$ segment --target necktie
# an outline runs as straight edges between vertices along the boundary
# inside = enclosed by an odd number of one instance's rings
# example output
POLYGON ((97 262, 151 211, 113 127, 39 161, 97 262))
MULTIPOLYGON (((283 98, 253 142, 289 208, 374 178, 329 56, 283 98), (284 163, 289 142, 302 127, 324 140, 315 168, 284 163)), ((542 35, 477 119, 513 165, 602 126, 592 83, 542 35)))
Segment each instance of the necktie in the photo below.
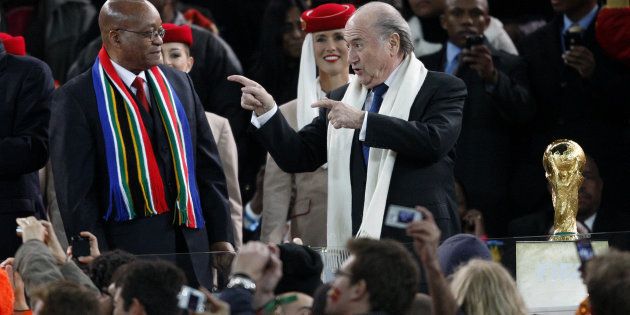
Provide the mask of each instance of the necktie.
POLYGON ((133 81, 132 85, 136 90, 136 97, 142 107, 148 112, 150 111, 150 107, 144 88, 144 80, 139 76, 138 75, 134 81, 133 81))
MULTIPOLYGON (((387 92, 388 87, 384 82, 374 87, 372 90, 373 93, 372 100, 369 110, 369 112, 378 113, 383 100, 383 95, 387 92)), ((366 166, 369 159, 369 151, 370 147, 366 145, 362 145, 362 147, 364 158, 364 162, 366 166)))
POLYGON ((459 63, 459 53, 455 55, 455 56, 447 65, 445 69, 445 72, 449 74, 454 75, 454 74, 458 67, 459 63))

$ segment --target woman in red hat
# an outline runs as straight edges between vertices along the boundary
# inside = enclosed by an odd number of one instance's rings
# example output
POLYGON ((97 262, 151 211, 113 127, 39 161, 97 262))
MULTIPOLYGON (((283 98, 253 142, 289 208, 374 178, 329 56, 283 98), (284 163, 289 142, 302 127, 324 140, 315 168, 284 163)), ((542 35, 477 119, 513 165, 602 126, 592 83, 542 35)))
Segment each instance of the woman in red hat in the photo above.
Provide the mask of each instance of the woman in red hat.
MULTIPOLYGON (((328 93, 348 83, 350 79, 348 57, 348 48, 343 36, 344 26, 355 10, 354 5, 329 3, 301 13, 302 29, 307 33, 302 46, 297 99, 279 107, 283 115, 292 127, 297 130, 310 123, 318 114, 318 110, 309 106, 323 97, 328 93)), ((326 246, 327 173, 325 165, 312 173, 289 174, 281 171, 270 155, 267 160, 263 189, 263 217, 261 236, 262 241, 280 242, 286 221, 290 220, 290 234, 292 238, 301 238, 304 244, 310 246, 326 246), (292 196, 292 186, 295 186, 295 196, 292 196)))

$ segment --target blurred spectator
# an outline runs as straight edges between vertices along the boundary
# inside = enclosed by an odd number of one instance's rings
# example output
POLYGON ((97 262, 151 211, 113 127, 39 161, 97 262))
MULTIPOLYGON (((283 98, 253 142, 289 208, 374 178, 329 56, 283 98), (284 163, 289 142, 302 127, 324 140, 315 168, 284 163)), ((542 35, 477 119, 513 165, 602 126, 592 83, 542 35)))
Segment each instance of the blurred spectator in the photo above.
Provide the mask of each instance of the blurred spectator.
POLYGON ((115 276, 115 292, 113 300, 114 304, 114 314, 134 314, 161 315, 170 315, 179 313, 178 302, 178 295, 182 287, 187 282, 183 271, 172 264, 164 261, 153 261, 139 260, 130 263, 121 268, 119 268, 115 276))
POLYGON ((96 314, 100 313, 99 303, 94 292, 89 290, 77 283, 65 280, 60 280, 49 284, 36 290, 31 296, 31 300, 33 305, 33 315, 75 315, 96 314))
POLYGON ((0 260, 13 256, 21 243, 15 232, 17 217, 36 215, 40 217, 44 215, 44 210, 37 171, 44 166, 48 158, 48 128, 50 113, 50 102, 53 89, 53 81, 49 67, 43 62, 31 57, 8 54, 3 44, 4 39, 0 39, 0 113, 0 170, 0 238, 3 244, 0 248, 0 260))
POLYGON ((587 287, 592 315, 615 315, 630 314, 630 299, 628 299, 628 292, 630 292, 630 253, 624 252, 612 251, 612 252, 596 257, 589 261, 586 268, 586 277, 585 282, 587 287))
POLYGON ((89 264, 88 272, 87 272, 90 278, 96 287, 102 292, 106 292, 111 283, 113 276, 119 267, 135 261, 136 257, 122 250, 114 250, 112 251, 108 251, 97 257, 89 264))
MULTIPOLYGON (((445 10, 449 0, 404 0, 406 6, 408 6, 413 15, 407 20, 411 29, 414 46, 414 51, 417 57, 420 57, 438 52, 442 47, 444 42, 449 38, 442 25, 444 22, 441 16, 445 10)), ((501 21, 496 18, 487 15, 488 20, 487 27, 482 31, 487 38, 490 45, 497 50, 501 50, 511 54, 519 54, 511 39, 503 28, 501 21)), ((486 14, 488 14, 488 7, 486 2, 486 14)))
POLYGON ((278 104, 283 104, 296 98, 301 48, 305 35, 301 28, 300 16, 307 6, 300 0, 270 0, 263 17, 258 53, 251 74, 252 79, 260 83, 274 98, 278 104))
POLYGON ((279 256, 282 263, 282 277, 275 289, 276 294, 295 291, 304 293, 312 297, 317 288, 322 284, 321 277, 323 266, 321 255, 309 247, 292 243, 285 243, 276 246, 279 248, 279 256))
POLYGON ((311 310, 313 315, 325 315, 326 303, 328 291, 329 291, 331 287, 331 283, 325 283, 319 286, 313 295, 313 301, 311 310))
POLYGON ((443 71, 461 78, 466 83, 468 95, 464 108, 462 128, 457 145, 457 158, 455 162, 455 175, 467 189, 466 201, 468 206, 480 210, 486 223, 487 232, 493 236, 502 236, 506 235, 505 225, 509 222, 510 216, 508 198, 512 161, 513 132, 516 128, 521 127, 534 116, 535 106, 528 89, 527 69, 522 59, 495 48, 488 42, 489 38, 485 38, 483 42, 468 46, 468 38, 482 35, 491 23, 486 0, 447 0, 442 18, 442 26, 447 30, 448 38, 439 52, 419 58, 429 70, 443 71))
MULTIPOLYGON (((206 117, 211 128, 213 136, 218 149, 226 179, 232 221, 234 229, 234 237, 235 247, 238 248, 242 245, 242 207, 241 196, 238 181, 238 159, 237 148, 231 128, 227 119, 213 113, 206 112, 206 117)), ((163 26, 166 31, 162 47, 162 57, 164 64, 172 67, 178 70, 188 73, 194 68, 195 60, 190 54, 190 48, 193 42, 193 39, 191 27, 187 25, 177 25, 164 22, 163 26)))
POLYGON ((486 244, 476 237, 468 234, 457 234, 445 240, 437 249, 437 255, 440 265, 440 267, 446 277, 450 276, 452 274, 461 266, 474 259, 492 260, 491 254, 486 244))
MULTIPOLYGON (((310 106, 316 101, 325 98, 326 94, 348 83, 349 79, 348 47, 343 35, 345 23, 354 12, 354 6, 329 3, 307 11, 302 14, 303 28, 307 34, 302 45, 297 99, 278 107, 292 128, 298 131, 317 117, 319 111, 310 106)), ((327 171, 325 165, 312 172, 292 174, 282 171, 270 155, 268 154, 265 173, 261 240, 275 243, 282 242, 278 239, 270 239, 271 232, 287 223, 288 219, 291 223, 291 238, 301 238, 306 246, 326 246, 327 206, 327 171)))
POLYGON ((453 275, 451 287, 459 308, 465 315, 523 315, 528 314, 527 309, 513 279, 506 269, 498 263, 492 261, 473 259, 456 271, 453 275))
POLYGON ((83 285, 98 294, 98 289, 94 286, 92 282, 78 267, 73 261, 67 258, 65 252, 61 247, 53 231, 52 225, 46 221, 38 221, 35 217, 17 218, 18 225, 22 228, 22 236, 23 244, 19 249, 16 254, 14 262, 10 262, 13 266, 15 272, 19 273, 23 281, 26 294, 30 297, 37 288, 48 285, 52 282, 63 279, 75 282, 83 285))
POLYGON ((465 233, 472 234, 484 240, 487 239, 483 215, 478 209, 468 209, 467 202, 467 195, 466 190, 460 181, 456 177, 455 182, 455 190, 458 206, 458 212, 462 226, 462 232, 465 233))
POLYGON ((279 305, 274 312, 273 315, 311 315, 311 307, 313 303, 313 298, 303 293, 299 292, 289 292, 282 294, 278 295, 277 299, 279 305))
POLYGON ((349 240, 348 249, 351 255, 342 265, 339 269, 329 291, 326 306, 326 314, 332 315, 353 314, 404 314, 411 307, 418 284, 418 268, 411 255, 400 243, 392 240, 376 240, 361 238, 349 240))
POLYGON ((81 35, 87 30, 97 12, 89 0, 39 0, 37 1, 19 1, 7 10, 6 16, 8 20, 9 32, 13 35, 21 35, 25 37, 27 50, 29 54, 46 62, 51 68, 54 79, 62 83, 66 81, 66 74, 71 64, 75 59, 80 48, 77 44, 81 35))
POLYGON ((235 259, 232 266, 232 274, 226 289, 221 294, 221 299, 229 303, 233 314, 254 314, 254 310, 261 311, 264 309, 269 311, 273 310, 277 306, 274 291, 282 275, 282 262, 279 257, 279 249, 276 247, 271 247, 259 242, 249 242, 242 247, 235 259))
POLYGON ((538 105, 538 111, 531 127, 522 129, 523 142, 515 156, 520 158, 518 171, 519 175, 512 186, 515 199, 514 207, 521 207, 523 212, 539 203, 546 195, 544 172, 540 159, 547 145, 557 139, 572 139, 598 161, 602 177, 607 186, 603 199, 606 203, 605 207, 614 211, 620 211, 630 206, 629 184, 630 168, 623 167, 630 157, 628 130, 630 126, 630 107, 627 106, 630 94, 627 84, 630 80, 630 71, 619 62, 607 57, 595 39, 596 18, 599 8, 596 0, 552 0, 551 4, 558 15, 548 24, 524 39, 520 51, 528 65, 530 90, 538 105), (566 43, 570 37, 576 38, 573 45, 566 43))

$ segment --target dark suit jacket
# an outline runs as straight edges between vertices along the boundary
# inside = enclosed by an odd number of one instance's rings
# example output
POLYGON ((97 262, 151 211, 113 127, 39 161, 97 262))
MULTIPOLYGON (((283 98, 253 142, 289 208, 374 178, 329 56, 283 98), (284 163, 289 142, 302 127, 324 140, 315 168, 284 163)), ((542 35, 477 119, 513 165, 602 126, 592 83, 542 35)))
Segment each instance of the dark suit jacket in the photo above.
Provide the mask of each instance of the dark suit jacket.
POLYGON ((534 198, 542 200, 547 193, 545 188, 544 171, 540 160, 546 146, 556 139, 565 138, 573 140, 582 146, 585 152, 597 160, 602 178, 607 185, 602 198, 606 204, 601 207, 608 209, 628 209, 630 205, 630 196, 627 192, 630 187, 627 180, 630 172, 627 162, 630 157, 630 95, 628 84, 630 80, 630 70, 622 64, 607 57, 595 39, 595 19, 584 32, 584 44, 593 54, 596 64, 593 76, 589 79, 584 79, 572 68, 564 65, 561 46, 563 21, 562 16, 558 16, 549 23, 524 39, 519 50, 522 56, 528 64, 531 92, 537 103, 538 109, 531 127, 526 129, 528 144, 522 155, 527 158, 524 162, 533 166, 524 173, 537 177, 522 178, 521 183, 534 182, 539 184, 534 192, 524 192, 522 203, 534 198))
POLYGON ((45 165, 48 158, 48 125, 50 114, 50 102, 53 89, 53 82, 50 68, 38 59, 7 54, 0 41, 0 245, 0 259, 12 256, 21 242, 15 234, 16 216, 43 215, 44 211, 37 171, 45 165))
MULTIPOLYGON (((430 71, 411 108, 408 121, 368 112, 365 144, 371 147, 390 149, 398 153, 394 166, 386 205, 393 204, 408 206, 423 205, 432 212, 444 238, 459 232, 459 219, 456 213, 453 178, 454 147, 460 131, 463 105, 466 95, 466 88, 462 81, 449 75, 430 71)), ((255 133, 280 167, 286 172, 312 172, 327 161, 327 129, 328 123, 325 112, 321 111, 319 116, 297 133, 290 126, 280 112, 275 115, 255 133)), ((350 165, 352 192, 352 207, 353 235, 357 232, 362 220, 366 178, 366 167, 364 163, 361 145, 358 139, 360 130, 356 130, 354 135, 350 165)), ((392 238, 406 242, 411 242, 403 230, 389 227, 383 225, 381 238, 392 238)), ((330 99, 342 100, 348 85, 331 92, 330 99)))
MULTIPOLYGON (((79 231, 87 230, 95 233, 104 249, 121 248, 136 254, 173 254, 177 249, 182 234, 188 251, 201 252, 209 251, 209 243, 221 241, 233 242, 232 227, 228 205, 225 180, 216 146, 201 103, 188 76, 184 73, 164 66, 160 66, 179 97, 186 112, 191 134, 192 144, 195 149, 195 169, 203 213, 206 223, 205 229, 173 228, 173 210, 166 214, 124 222, 105 222, 103 216, 110 202, 108 198, 108 178, 103 139, 90 70, 73 79, 56 91, 53 97, 51 124, 51 158, 58 200, 67 235, 77 235, 79 231)), ((170 153, 162 124, 155 109, 150 114, 142 110, 142 117, 152 142, 159 168, 162 174, 168 203, 173 205, 175 186, 170 153)), ((192 255, 193 266, 199 280, 209 279, 209 255, 192 255)))
MULTIPOLYGON (((516 128, 521 127, 534 116, 535 106, 529 92, 526 66, 520 57, 496 50, 487 45, 490 49, 494 65, 498 75, 498 81, 493 87, 487 86, 475 71, 466 65, 462 65, 456 75, 465 82, 468 92, 463 114, 462 129, 457 144, 457 157, 455 165, 455 175, 465 188, 468 208, 475 208, 483 211, 489 235, 505 235, 505 227, 509 221, 508 200, 508 190, 513 157, 512 156, 513 134, 516 128)), ((443 71, 446 60, 446 48, 441 51, 419 58, 429 70, 443 71)))

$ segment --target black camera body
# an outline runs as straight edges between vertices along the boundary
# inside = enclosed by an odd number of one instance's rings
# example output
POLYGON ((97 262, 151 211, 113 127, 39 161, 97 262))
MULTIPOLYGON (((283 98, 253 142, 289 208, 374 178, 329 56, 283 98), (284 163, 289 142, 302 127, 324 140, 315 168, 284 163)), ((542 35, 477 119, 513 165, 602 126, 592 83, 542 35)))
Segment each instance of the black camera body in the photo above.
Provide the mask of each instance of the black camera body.
POLYGON ((72 252, 72 256, 77 258, 80 257, 85 257, 90 256, 90 247, 89 238, 87 238, 79 236, 72 236, 71 239, 72 252))
POLYGON ((484 43, 485 38, 483 34, 478 34, 480 35, 475 35, 467 36, 466 39, 466 48, 470 50, 473 46, 481 45, 485 44, 484 43))
POLYGON ((563 38, 564 44, 566 50, 570 50, 572 46, 584 46, 583 33, 580 29, 576 30, 572 28, 563 34, 563 38))

